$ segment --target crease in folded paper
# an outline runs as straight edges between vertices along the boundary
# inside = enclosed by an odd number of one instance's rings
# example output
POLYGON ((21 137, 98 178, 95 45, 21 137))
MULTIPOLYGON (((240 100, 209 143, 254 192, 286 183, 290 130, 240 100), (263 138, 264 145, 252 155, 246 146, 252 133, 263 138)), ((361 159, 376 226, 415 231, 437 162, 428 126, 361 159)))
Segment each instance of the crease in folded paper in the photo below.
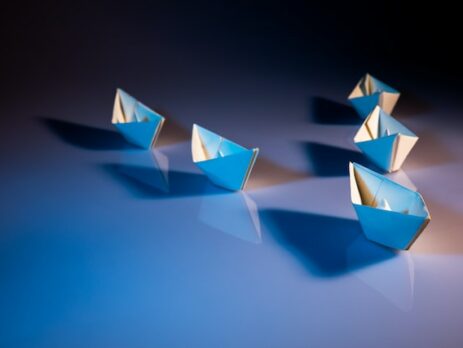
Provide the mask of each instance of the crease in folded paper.
POLYGON ((192 155, 193 161, 209 178, 213 183, 231 190, 240 190, 244 189, 258 154, 259 148, 248 149, 202 127, 195 124, 192 131, 192 155))
POLYGON ((400 169, 411 150, 418 140, 418 136, 411 131, 398 121, 388 114, 378 106, 377 106, 365 120, 354 137, 354 142, 367 157, 379 167, 384 170, 390 172, 400 169))
POLYGON ((361 117, 365 117, 378 105, 382 107, 386 112, 391 113, 395 106, 401 94, 395 89, 375 78, 369 74, 366 74, 357 84, 349 96, 348 99, 361 117))
POLYGON ((394 182, 383 176, 365 168, 359 169, 360 165, 350 163, 351 179, 350 177, 352 192, 351 198, 353 203, 394 212, 419 216, 424 217, 429 214, 425 205, 419 193, 394 182))
POLYGON ((117 89, 113 108, 112 123, 121 133, 125 137, 127 141, 135 145, 145 148, 149 148, 154 146, 164 122, 166 118, 152 110, 142 103, 121 89, 117 89))
POLYGON ((431 219, 430 214, 422 197, 419 193, 396 183, 383 176, 355 163, 349 163, 351 194, 351 199, 367 238, 384 245, 399 249, 408 249, 413 243, 431 219))

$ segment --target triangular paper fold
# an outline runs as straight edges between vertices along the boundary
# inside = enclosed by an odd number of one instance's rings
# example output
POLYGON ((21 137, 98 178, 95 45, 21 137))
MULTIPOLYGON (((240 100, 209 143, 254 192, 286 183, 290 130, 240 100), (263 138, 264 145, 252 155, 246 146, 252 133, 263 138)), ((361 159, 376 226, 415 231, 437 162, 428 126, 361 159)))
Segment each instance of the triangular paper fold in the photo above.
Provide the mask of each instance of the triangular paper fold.
POLYGON ((117 88, 113 111, 112 121, 113 125, 117 128, 127 141, 135 145, 146 149, 150 148, 154 145, 163 125, 165 118, 149 108, 122 90, 117 88))
POLYGON ((431 218, 422 196, 417 192, 400 185, 375 172, 355 163, 349 163, 351 199, 364 233, 368 239, 386 246, 397 249, 408 249, 428 224, 431 218))
POLYGON ((193 161, 208 177, 211 181, 217 185, 234 191, 244 189, 259 151, 259 148, 247 149, 225 138, 195 124, 193 125, 192 140, 192 153, 193 161))
POLYGON ((382 107, 386 112, 390 114, 394 108, 400 96, 399 92, 393 88, 375 78, 369 74, 366 74, 357 84, 351 93, 348 98, 354 108, 362 118, 366 118, 376 106, 382 107))
POLYGON ((372 162, 385 171, 390 172, 399 170, 413 147, 417 141, 418 137, 398 121, 377 106, 366 119, 354 137, 354 142, 359 148, 372 162))

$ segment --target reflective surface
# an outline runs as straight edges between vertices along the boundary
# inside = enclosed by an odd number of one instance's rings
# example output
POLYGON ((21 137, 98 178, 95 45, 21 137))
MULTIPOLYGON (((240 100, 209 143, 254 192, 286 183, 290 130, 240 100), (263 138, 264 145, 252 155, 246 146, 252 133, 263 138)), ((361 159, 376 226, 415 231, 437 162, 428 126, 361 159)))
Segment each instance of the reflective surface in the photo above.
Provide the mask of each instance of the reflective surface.
MULTIPOLYGON (((407 75, 371 72, 403 93, 392 115, 421 138, 395 178, 417 188, 426 201, 433 220, 408 252, 395 252, 365 240, 350 201, 348 164, 349 160, 373 168, 351 141, 361 122, 345 98, 368 67, 342 60, 338 53, 323 60, 304 38, 259 41, 241 30, 236 36, 219 36, 194 17, 187 21, 156 9, 147 15, 124 4, 118 14, 103 23, 93 10, 84 26, 79 18, 49 29, 64 46, 56 46, 51 62, 58 73, 52 75, 39 54, 23 74, 14 75, 17 86, 9 89, 0 109, 5 116, 0 129, 0 347, 214 347, 462 347, 463 337, 463 232, 463 147, 461 106, 443 86, 406 80, 407 75), (190 129, 195 122, 227 136, 246 147, 257 146, 261 149, 245 193, 232 193, 214 186, 191 162, 190 129), (120 85, 167 117, 153 154, 130 146, 111 125, 114 90, 120 85), (73 24, 81 35, 79 40, 59 39, 73 24), (298 55, 298 44, 310 51, 309 57, 298 55), (76 44, 81 53, 78 60, 71 50, 76 44)), ((346 28, 356 24, 365 29, 363 21, 346 20, 346 28)), ((363 36, 357 50, 363 54, 363 36)), ((116 10, 109 4, 103 13, 116 10)), ((256 22, 252 16, 243 25, 256 22)))

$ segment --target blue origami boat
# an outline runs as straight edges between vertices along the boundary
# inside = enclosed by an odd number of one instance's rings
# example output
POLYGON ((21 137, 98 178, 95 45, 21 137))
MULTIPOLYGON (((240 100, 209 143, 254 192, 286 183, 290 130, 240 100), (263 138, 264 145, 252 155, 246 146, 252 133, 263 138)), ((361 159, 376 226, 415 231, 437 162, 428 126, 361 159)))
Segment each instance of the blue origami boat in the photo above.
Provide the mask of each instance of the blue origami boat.
POLYGON ((354 137, 354 142, 367 157, 380 168, 388 172, 391 172, 399 170, 410 152, 418 140, 417 136, 398 121, 388 114, 378 106, 377 106, 367 118, 362 125, 354 137))
POLYGON ((431 219, 430 214, 422 197, 418 192, 409 189, 390 180, 384 176, 355 163, 349 163, 350 178, 351 200, 364 233, 367 239, 392 248, 407 250, 419 236, 431 219))
POLYGON ((389 114, 391 114, 401 94, 395 89, 378 80, 369 74, 366 74, 358 83, 353 90, 348 98, 354 108, 362 118, 366 118, 373 110, 377 106, 379 106, 389 114))
POLYGON ((162 128, 165 118, 149 108, 122 90, 117 88, 113 111, 112 122, 114 126, 115 126, 128 142, 139 147, 147 149, 153 147, 162 128))
POLYGON ((247 149, 206 129, 194 124, 192 134, 192 153, 193 161, 208 177, 213 183, 224 188, 235 191, 244 189, 258 154, 259 148, 247 149))

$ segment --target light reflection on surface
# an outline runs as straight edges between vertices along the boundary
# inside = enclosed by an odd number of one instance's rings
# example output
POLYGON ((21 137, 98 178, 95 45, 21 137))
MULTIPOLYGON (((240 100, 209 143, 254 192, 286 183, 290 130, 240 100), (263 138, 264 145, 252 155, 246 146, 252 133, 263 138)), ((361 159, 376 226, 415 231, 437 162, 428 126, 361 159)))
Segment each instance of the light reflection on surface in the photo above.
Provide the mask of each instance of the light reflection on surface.
MULTIPOLYGON (((353 274, 369 287, 379 293, 392 304, 401 310, 407 312, 411 310, 413 306, 414 296, 415 275, 413 258, 408 251, 398 252, 394 258, 390 258, 372 266, 367 268, 359 269, 353 274)), ((362 254, 361 245, 363 241, 360 237, 348 247, 347 258, 349 264, 356 264, 358 259, 362 254)))
POLYGON ((209 226, 243 240, 254 243, 262 243, 260 220, 256 203, 245 192, 235 192, 227 194, 214 196, 202 196, 199 211, 199 219, 209 226))

